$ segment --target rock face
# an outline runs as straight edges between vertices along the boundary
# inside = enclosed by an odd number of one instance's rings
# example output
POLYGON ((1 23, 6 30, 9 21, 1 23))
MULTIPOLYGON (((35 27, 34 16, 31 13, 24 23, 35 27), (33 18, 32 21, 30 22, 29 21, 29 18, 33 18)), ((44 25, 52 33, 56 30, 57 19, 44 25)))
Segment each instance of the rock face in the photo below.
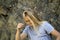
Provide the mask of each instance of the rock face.
MULTIPOLYGON (((33 14, 39 19, 46 20, 50 22, 56 30, 60 31, 60 27, 59 29, 60 25, 60 0, 0 0, 0 40, 15 40, 15 36, 17 23, 21 22, 24 23, 23 19, 22 18, 22 13, 25 9, 26 11, 28 7, 29 8, 35 11, 37 13, 33 14)), ((53 39, 55 39, 54 37, 53 39)))

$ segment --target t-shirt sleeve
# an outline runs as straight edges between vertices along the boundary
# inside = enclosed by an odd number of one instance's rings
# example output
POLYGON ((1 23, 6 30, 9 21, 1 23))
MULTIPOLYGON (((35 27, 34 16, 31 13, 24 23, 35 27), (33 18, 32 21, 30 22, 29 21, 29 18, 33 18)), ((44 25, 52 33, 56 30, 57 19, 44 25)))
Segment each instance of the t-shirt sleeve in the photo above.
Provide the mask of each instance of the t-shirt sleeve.
POLYGON ((22 33, 23 33, 27 35, 28 33, 28 26, 26 26, 22 33))
POLYGON ((49 35, 54 29, 54 28, 50 23, 46 22, 44 24, 44 28, 49 35))

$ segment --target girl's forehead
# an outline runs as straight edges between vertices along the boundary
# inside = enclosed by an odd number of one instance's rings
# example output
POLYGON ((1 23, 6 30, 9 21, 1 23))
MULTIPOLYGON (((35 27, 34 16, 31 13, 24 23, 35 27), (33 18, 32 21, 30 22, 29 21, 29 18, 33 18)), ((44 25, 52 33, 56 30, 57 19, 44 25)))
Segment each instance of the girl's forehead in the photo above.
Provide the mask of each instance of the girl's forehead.
POLYGON ((27 16, 23 18, 26 20, 30 20, 30 18, 31 17, 27 16))
POLYGON ((25 21, 26 20, 30 19, 28 17, 24 17, 25 21))

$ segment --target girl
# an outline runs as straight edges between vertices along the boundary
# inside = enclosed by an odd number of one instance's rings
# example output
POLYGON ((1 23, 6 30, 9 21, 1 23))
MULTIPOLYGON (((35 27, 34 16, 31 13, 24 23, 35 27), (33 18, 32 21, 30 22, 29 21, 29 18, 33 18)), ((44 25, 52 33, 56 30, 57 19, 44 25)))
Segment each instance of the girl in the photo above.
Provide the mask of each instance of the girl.
POLYGON ((25 22, 27 25, 23 31, 24 32, 20 33, 22 28, 23 28, 23 25, 25 24, 19 23, 17 26, 16 39, 17 40, 23 40, 28 36, 30 40, 52 40, 50 34, 56 37, 56 40, 60 40, 60 33, 56 30, 53 28, 53 26, 46 21, 39 20, 32 14, 35 12, 29 11, 24 11, 23 14, 23 18, 25 22))

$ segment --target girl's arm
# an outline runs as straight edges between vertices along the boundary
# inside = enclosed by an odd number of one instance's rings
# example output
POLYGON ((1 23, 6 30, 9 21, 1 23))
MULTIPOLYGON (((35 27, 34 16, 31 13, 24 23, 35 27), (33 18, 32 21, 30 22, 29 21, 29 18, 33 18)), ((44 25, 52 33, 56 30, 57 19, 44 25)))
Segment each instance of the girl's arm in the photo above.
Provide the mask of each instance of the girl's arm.
POLYGON ((60 33, 58 31, 54 29, 51 33, 52 35, 56 37, 56 40, 60 40, 60 33))

